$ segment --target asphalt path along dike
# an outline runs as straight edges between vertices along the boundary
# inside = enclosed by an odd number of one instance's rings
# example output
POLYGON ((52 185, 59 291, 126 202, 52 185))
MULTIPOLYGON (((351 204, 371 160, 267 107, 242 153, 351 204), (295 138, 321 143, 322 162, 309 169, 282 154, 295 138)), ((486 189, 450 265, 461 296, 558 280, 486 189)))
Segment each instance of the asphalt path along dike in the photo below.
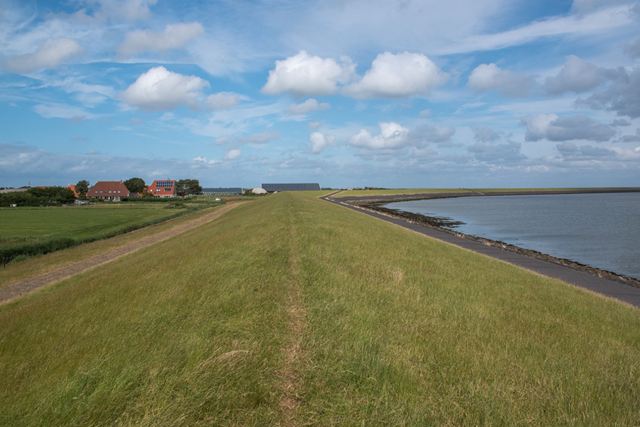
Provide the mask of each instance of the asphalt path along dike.
MULTIPOLYGON (((478 241, 467 239, 445 231, 423 225, 418 224, 396 217, 384 215, 380 213, 342 202, 343 199, 331 199, 332 194, 322 198, 327 201, 394 224, 424 235, 470 250, 483 254, 549 277, 619 300, 640 308, 640 288, 625 284, 615 280, 604 277, 600 277, 578 269, 525 255, 521 253, 508 251, 494 246, 489 246, 478 241)), ((350 198, 350 201, 363 199, 357 198, 350 198)), ((396 200, 405 197, 396 195, 396 200)), ((427 197, 437 197, 434 193, 427 197)), ((390 202, 395 201, 385 197, 390 202)), ((375 198, 380 201, 380 196, 375 198)))

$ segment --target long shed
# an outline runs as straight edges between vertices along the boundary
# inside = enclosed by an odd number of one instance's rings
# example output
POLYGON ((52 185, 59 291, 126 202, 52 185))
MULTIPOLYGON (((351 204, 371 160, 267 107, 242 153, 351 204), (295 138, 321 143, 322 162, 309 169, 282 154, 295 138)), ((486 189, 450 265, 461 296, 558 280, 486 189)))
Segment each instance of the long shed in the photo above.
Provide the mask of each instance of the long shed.
POLYGON ((242 188, 202 188, 202 194, 206 196, 214 196, 218 197, 229 196, 237 196, 243 194, 242 188))
POLYGON ((275 184, 262 184, 262 188, 268 192, 295 191, 317 191, 321 190, 319 183, 277 183, 275 184))

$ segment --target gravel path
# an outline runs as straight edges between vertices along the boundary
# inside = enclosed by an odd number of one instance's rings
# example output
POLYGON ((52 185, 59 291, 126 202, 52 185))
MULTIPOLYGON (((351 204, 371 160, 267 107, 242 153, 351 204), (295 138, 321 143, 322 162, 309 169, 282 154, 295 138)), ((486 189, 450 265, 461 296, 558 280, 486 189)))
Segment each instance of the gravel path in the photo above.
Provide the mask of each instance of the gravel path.
POLYGON ((129 244, 125 245, 61 268, 57 270, 36 276, 16 283, 11 284, 0 289, 0 304, 45 286, 67 278, 95 267, 111 261, 140 249, 162 241, 208 222, 222 215, 240 204, 226 205, 220 209, 189 222, 164 231, 129 244))

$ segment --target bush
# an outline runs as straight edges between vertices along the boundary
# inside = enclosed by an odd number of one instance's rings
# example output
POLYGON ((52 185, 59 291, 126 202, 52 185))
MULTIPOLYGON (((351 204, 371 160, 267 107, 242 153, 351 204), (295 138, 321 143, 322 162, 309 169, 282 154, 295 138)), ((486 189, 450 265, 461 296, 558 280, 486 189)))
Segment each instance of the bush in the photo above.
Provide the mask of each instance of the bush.
POLYGON ((3 266, 12 261, 19 258, 22 259, 28 257, 46 254, 52 252, 64 249, 78 245, 80 242, 77 241, 71 238, 63 237, 58 237, 32 242, 23 243, 0 247, 0 262, 2 262, 3 266))
POLYGON ((26 191, 15 192, 3 194, 0 194, 0 207, 8 207, 13 204, 20 206, 60 206, 66 204, 72 204, 75 200, 75 194, 70 189, 62 187, 55 187, 39 188, 31 188, 26 191))

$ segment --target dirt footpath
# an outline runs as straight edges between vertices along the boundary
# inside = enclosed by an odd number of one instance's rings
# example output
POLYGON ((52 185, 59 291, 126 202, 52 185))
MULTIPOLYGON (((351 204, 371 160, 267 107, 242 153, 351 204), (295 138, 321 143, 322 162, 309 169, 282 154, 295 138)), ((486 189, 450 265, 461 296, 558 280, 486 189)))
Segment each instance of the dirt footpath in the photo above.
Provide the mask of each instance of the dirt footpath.
POLYGON ((51 272, 40 275, 15 283, 11 284, 0 289, 0 304, 37 289, 67 278, 95 267, 106 263, 140 249, 162 241, 208 222, 220 216, 241 203, 224 206, 220 209, 189 222, 129 244, 110 250, 106 252, 86 259, 51 272))

